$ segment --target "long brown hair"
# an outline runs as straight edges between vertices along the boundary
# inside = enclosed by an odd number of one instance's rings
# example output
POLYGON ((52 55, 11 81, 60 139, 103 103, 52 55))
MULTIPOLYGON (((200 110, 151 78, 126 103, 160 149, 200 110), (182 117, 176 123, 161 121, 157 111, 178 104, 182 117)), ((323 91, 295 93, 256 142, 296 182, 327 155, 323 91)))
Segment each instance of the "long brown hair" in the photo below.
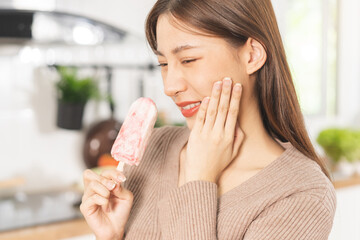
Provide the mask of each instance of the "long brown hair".
POLYGON ((161 14, 171 14, 175 19, 204 33, 223 38, 231 44, 237 46, 242 46, 250 36, 263 44, 267 54, 267 59, 262 68, 257 71, 256 82, 255 88, 257 92, 258 100, 263 123, 266 129, 271 136, 285 142, 289 142, 304 155, 318 163, 325 175, 330 179, 330 175, 325 163, 316 153, 314 148, 307 133, 289 68, 274 11, 270 0, 158 0, 148 15, 145 27, 146 29, 146 37, 152 49, 155 53, 157 49, 156 28, 158 19, 161 14))

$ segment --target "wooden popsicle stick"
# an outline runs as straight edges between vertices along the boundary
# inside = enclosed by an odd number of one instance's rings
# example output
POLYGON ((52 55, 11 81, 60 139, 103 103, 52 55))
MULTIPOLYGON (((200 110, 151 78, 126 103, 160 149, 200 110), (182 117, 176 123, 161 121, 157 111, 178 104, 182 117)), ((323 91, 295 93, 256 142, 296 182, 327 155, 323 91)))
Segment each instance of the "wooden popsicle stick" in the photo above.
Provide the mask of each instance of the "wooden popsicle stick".
POLYGON ((119 163, 117 167, 117 170, 121 172, 123 172, 124 168, 124 162, 120 161, 119 162, 119 163))

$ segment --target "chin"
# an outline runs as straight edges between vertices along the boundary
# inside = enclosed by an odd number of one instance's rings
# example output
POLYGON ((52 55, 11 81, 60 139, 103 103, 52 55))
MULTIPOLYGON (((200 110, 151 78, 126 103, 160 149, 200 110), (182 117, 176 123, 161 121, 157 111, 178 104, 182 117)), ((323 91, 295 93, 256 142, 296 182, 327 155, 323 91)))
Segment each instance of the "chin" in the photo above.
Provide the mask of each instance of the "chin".
POLYGON ((196 120, 195 116, 194 116, 190 118, 186 118, 186 124, 189 129, 192 130, 193 127, 195 123, 195 118, 196 120))

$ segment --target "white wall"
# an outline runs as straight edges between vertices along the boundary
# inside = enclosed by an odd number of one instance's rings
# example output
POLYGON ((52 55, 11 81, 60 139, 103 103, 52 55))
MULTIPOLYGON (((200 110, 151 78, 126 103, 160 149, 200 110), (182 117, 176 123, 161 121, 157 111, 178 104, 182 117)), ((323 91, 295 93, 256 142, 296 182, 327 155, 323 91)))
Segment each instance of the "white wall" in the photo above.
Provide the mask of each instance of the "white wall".
POLYGON ((344 0, 340 2, 340 7, 339 12, 340 16, 339 31, 339 72, 338 76, 339 82, 338 84, 339 88, 339 97, 338 110, 339 116, 346 124, 354 124, 360 127, 360 118, 358 118, 360 113, 360 34, 360 1, 356 0, 344 0))
POLYGON ((335 126, 342 127, 348 127, 350 126, 360 128, 360 43, 360 1, 356 0, 343 0, 339 2, 339 23, 338 56, 338 84, 337 92, 338 96, 337 115, 333 117, 327 117, 323 116, 317 117, 307 117, 305 118, 308 129, 312 139, 315 139, 318 134, 322 129, 335 126))
POLYGON ((79 0, 57 0, 57 9, 60 10, 75 13, 82 14, 86 16, 90 16, 94 18, 105 22, 110 23, 120 28, 127 30, 136 35, 144 37, 144 25, 146 17, 151 8, 156 1, 154 0, 137 0, 133 1, 119 0, 93 0, 89 1, 79 0))
POLYGON ((356 186, 348 187, 336 190, 337 196, 337 203, 334 221, 332 230, 329 236, 329 240, 360 240, 360 230, 359 226, 360 218, 360 207, 359 203, 360 199, 360 186, 358 185, 356 186))
MULTIPOLYGON (((356 0, 339 0, 339 7, 338 11, 339 17, 339 24, 338 28, 339 32, 338 39, 338 79, 337 96, 338 100, 337 107, 337 114, 334 116, 305 116, 305 122, 310 136, 315 144, 316 145, 315 139, 320 131, 326 128, 335 126, 340 127, 360 127, 360 40, 360 1, 356 0)), ((283 36, 286 34, 285 29, 284 12, 287 8, 287 4, 288 0, 272 0, 274 8, 277 17, 280 31, 283 36)), ((321 149, 317 145, 317 150, 321 151, 321 149)))

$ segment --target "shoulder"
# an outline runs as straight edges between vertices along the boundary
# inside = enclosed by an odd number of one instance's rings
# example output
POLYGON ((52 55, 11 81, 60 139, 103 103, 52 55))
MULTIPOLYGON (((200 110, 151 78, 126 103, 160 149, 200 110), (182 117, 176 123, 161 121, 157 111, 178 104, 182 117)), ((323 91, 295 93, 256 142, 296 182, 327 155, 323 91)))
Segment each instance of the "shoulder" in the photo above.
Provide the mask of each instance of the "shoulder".
MULTIPOLYGON (((298 159, 298 163, 302 163, 302 166, 295 164, 299 171, 287 170, 285 176, 281 173, 280 179, 278 178, 274 187, 270 189, 276 194, 271 193, 267 195, 270 199, 261 210, 260 212, 252 222, 248 230, 245 238, 254 239, 264 239, 269 236, 272 239, 328 239, 334 221, 336 206, 336 198, 335 191, 331 183, 323 173, 312 163, 310 159, 303 158, 302 160, 298 159), (291 230, 287 227, 291 224, 291 230)), ((285 166, 290 168, 290 165, 285 166)))
POLYGON ((283 161, 283 171, 280 171, 280 176, 286 185, 285 189, 287 190, 288 196, 294 197, 305 198, 310 200, 316 202, 326 208, 329 213, 334 213, 336 206, 336 193, 333 185, 331 181, 322 171, 319 165, 313 160, 307 157, 291 145, 287 147, 287 152, 283 161))

